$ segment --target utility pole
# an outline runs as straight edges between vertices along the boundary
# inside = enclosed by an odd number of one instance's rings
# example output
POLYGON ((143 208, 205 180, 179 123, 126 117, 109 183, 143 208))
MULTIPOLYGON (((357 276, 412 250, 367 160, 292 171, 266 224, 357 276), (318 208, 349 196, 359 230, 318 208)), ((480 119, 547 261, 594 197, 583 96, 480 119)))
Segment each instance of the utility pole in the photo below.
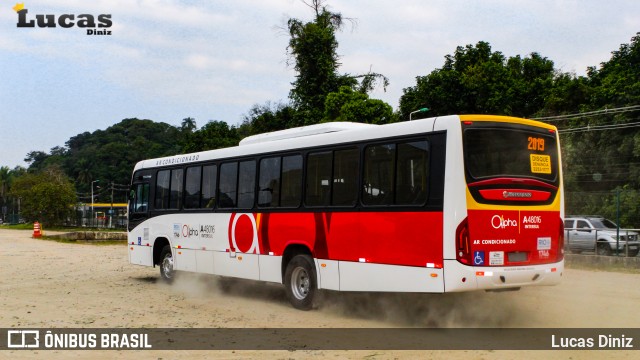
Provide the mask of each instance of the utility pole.
POLYGON ((90 226, 94 226, 95 225, 94 220, 94 196, 93 185, 95 182, 99 182, 99 180, 95 180, 91 182, 91 221, 92 225, 90 226))
POLYGON ((114 189, 114 183, 112 180, 111 185, 111 204, 110 211, 109 224, 109 228, 113 227, 112 226, 112 220, 114 213, 113 207, 114 189))
POLYGON ((620 189, 616 187, 616 256, 619 256, 619 252, 620 226, 620 189))

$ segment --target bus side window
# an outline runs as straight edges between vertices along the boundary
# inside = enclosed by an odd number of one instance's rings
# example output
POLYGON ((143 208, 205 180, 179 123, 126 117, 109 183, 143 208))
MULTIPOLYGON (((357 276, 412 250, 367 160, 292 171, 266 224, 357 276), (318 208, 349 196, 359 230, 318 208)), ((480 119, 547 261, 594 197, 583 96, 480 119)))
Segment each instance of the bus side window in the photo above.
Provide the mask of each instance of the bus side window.
POLYGON ((165 209, 169 208, 169 198, 170 170, 162 170, 158 171, 156 179, 155 196, 155 200, 154 209, 165 209))
POLYGON ((137 184, 134 189, 131 190, 131 194, 132 198, 130 203, 131 211, 137 213, 143 213, 147 212, 148 207, 149 193, 149 184, 137 184))
POLYGON ((238 199, 238 207, 246 209, 253 208, 255 197, 256 168, 256 161, 252 160, 240 162, 239 169, 238 199))
POLYGON ((179 169, 175 169, 171 170, 171 191, 169 207, 172 209, 180 209, 182 201, 183 179, 183 169, 179 169))
POLYGON ((214 207, 216 203, 217 169, 217 165, 207 165, 203 166, 202 183, 202 192, 201 207, 210 209, 214 207))
POLYGON ((292 156, 287 156, 282 158, 281 191, 281 198, 280 205, 284 207, 297 207, 300 205, 302 194, 302 155, 294 155, 292 156))
POLYGON ((259 190, 258 197, 258 206, 263 207, 278 207, 280 204, 279 198, 280 190, 280 181, 281 161, 280 157, 264 158, 260 162, 259 190))
POLYGON ((202 168, 199 166, 194 167, 188 167, 186 171, 185 189, 184 204, 184 208, 188 208, 191 209, 200 207, 201 191, 201 172, 202 168))
POLYGON ((358 192, 357 184, 359 179, 358 175, 359 163, 359 149, 355 148, 354 149, 338 150, 334 152, 333 177, 332 183, 333 187, 331 205, 355 205, 357 200, 358 192))
POLYGON ((220 166, 220 178, 219 191, 220 191, 218 203, 218 208, 231 208, 236 207, 237 201, 237 189, 238 167, 238 162, 232 162, 230 163, 225 163, 220 166))
POLYGON ((330 185, 332 166, 332 152, 328 152, 312 153, 308 155, 306 171, 307 175, 306 182, 306 191, 305 204, 311 206, 325 206, 329 205, 330 198, 331 184, 330 185))
POLYGON ((393 203, 395 156, 396 148, 395 144, 387 144, 383 145, 378 145, 368 146, 365 148, 364 167, 362 201, 364 205, 389 205, 393 203))
POLYGON ((415 142, 399 143, 397 151, 396 182, 396 199, 395 204, 402 205, 414 205, 423 204, 427 201, 429 153, 427 141, 413 141, 415 142))

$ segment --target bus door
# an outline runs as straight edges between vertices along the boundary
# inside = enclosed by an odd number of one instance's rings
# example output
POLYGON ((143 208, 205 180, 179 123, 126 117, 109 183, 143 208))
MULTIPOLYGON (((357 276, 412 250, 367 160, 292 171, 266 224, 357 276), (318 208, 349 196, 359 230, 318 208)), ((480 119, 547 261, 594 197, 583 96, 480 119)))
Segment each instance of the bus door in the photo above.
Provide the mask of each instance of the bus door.
POLYGON ((149 210, 149 194, 150 186, 148 181, 142 182, 132 184, 129 197, 128 216, 129 219, 128 226, 129 231, 131 231, 148 218, 149 210))

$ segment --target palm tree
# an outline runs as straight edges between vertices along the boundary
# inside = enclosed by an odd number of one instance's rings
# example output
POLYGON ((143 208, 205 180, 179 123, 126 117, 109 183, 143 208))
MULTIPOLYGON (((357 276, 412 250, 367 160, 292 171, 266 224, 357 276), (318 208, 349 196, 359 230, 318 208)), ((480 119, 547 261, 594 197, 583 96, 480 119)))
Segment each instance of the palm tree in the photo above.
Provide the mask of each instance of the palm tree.
POLYGON ((182 132, 193 133, 193 132, 197 127, 195 119, 190 117, 186 117, 188 118, 183 119, 181 125, 181 130, 182 132))

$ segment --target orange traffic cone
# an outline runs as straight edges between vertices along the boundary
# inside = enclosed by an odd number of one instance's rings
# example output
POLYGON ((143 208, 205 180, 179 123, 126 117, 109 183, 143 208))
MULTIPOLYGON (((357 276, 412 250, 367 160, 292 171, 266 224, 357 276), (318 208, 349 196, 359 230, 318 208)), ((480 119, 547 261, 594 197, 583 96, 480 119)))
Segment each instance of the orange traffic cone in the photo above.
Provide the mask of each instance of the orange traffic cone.
POLYGON ((41 228, 40 224, 36 221, 35 223, 34 221, 34 225, 33 238, 40 238, 42 235, 41 228))

